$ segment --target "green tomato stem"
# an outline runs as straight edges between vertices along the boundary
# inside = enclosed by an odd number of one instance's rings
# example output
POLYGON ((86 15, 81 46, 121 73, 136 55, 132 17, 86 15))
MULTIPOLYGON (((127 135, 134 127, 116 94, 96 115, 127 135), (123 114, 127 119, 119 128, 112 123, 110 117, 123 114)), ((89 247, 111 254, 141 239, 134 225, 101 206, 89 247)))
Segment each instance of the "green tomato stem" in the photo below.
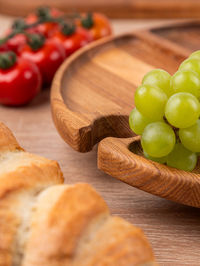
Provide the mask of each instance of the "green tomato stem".
POLYGON ((10 68, 15 64, 17 59, 16 54, 12 51, 8 51, 10 52, 1 53, 0 56, 0 69, 6 69, 10 68))
POLYGON ((82 18, 81 23, 83 27, 89 29, 94 25, 93 14, 92 13, 88 13, 86 17, 84 18, 82 18))
POLYGON ((39 49, 44 45, 45 41, 45 37, 43 35, 39 34, 30 34, 26 32, 23 34, 25 34, 27 38, 27 42, 29 46, 30 46, 33 51, 37 51, 39 49))
POLYGON ((59 16, 61 17, 54 18, 50 16, 40 16, 36 22, 29 24, 23 23, 23 27, 21 21, 20 23, 18 19, 13 25, 14 28, 12 32, 4 38, 0 39, 0 45, 4 44, 5 43, 10 39, 17 35, 18 34, 25 34, 26 29, 27 30, 35 27, 46 22, 50 22, 57 23, 62 25, 64 23, 64 19, 69 18, 67 19, 71 19, 75 17, 71 16, 63 15, 65 16, 59 16))

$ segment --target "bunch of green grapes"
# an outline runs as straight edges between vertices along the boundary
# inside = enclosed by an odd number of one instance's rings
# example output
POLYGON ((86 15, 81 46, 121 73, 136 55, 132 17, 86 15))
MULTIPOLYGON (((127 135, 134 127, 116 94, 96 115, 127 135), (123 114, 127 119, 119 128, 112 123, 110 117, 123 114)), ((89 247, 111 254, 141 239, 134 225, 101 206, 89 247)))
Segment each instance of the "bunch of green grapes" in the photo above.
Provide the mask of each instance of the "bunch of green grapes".
POLYGON ((141 143, 145 157, 151 160, 173 167, 187 171, 192 171, 195 167, 197 163, 197 156, 200 152, 200 119, 199 121, 200 112, 200 50, 191 54, 191 56, 181 64, 177 72, 172 76, 164 70, 158 69, 153 70, 146 74, 142 81, 142 85, 138 87, 135 93, 135 107, 130 114, 129 121, 130 127, 136 134, 141 135, 141 143))

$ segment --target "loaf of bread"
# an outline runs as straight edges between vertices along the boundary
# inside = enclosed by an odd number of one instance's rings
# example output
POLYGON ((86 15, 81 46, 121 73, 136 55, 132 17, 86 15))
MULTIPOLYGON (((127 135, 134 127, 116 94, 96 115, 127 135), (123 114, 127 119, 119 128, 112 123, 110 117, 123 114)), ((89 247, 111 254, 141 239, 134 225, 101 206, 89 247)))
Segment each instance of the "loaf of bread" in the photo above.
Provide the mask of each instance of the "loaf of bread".
POLYGON ((90 185, 86 184, 64 185, 62 173, 57 163, 53 161, 26 152, 22 149, 9 129, 0 122, 0 266, 113 266, 156 265, 151 247, 140 229, 120 218, 111 216, 108 208, 104 200, 90 185))

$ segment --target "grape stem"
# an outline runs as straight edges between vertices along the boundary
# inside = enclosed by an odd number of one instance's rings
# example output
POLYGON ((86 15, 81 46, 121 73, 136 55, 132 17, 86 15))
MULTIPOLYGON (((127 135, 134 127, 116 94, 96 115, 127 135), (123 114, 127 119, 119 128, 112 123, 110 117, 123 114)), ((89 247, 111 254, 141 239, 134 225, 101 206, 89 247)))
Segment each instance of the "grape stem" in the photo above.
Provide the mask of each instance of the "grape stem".
POLYGON ((180 140, 178 132, 179 129, 171 125, 168 121, 165 116, 163 118, 165 123, 169 125, 170 125, 170 126, 173 130, 175 134, 177 141, 178 142, 180 142, 180 140))

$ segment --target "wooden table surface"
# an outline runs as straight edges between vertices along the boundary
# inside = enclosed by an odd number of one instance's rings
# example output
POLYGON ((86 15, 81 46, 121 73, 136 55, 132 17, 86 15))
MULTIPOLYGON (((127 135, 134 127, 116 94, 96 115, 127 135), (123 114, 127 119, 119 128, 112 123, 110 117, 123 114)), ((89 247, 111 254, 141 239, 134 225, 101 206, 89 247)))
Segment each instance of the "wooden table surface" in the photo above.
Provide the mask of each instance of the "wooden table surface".
MULTIPOLYGON (((87 182, 94 186, 99 193, 105 198, 111 210, 112 214, 121 216, 136 225, 142 228, 152 245, 158 262, 162 265, 167 266, 173 266, 186 265, 195 266, 200 265, 200 213, 199 209, 183 206, 157 197, 131 187, 109 176, 98 170, 96 161, 97 155, 97 148, 95 147, 93 151, 85 154, 78 153, 71 149, 59 136, 54 126, 51 116, 49 98, 49 91, 45 90, 28 106, 21 108, 14 108, 0 107, 0 121, 4 122, 14 133, 22 146, 29 151, 58 161, 63 171, 66 183, 87 182)), ((157 24, 161 21, 127 20, 121 21, 115 20, 113 23, 115 33, 124 32, 138 27, 142 27, 148 24, 157 24)), ((11 18, 0 16, 1 33, 9 25, 11 18)))
POLYGON ((132 0, 109 0, 111 1, 103 0, 66 0, 36 0, 32 1, 22 0, 0 0, 0 6, 2 14, 9 14, 26 15, 28 12, 41 5, 46 6, 46 5, 51 6, 57 7, 65 12, 70 12, 72 9, 80 12, 84 12, 90 10, 95 10, 99 12, 102 12, 111 17, 116 18, 186 18, 199 18, 200 6, 200 1, 196 0, 132 0))

